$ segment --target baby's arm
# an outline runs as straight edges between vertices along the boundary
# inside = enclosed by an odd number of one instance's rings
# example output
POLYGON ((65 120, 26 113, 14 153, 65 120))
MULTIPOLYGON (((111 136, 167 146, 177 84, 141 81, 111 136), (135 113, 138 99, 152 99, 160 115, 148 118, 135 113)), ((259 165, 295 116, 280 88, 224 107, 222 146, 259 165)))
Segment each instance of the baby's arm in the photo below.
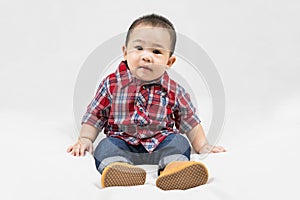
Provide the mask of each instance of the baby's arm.
POLYGON ((88 124, 83 124, 81 129, 80 131, 80 135, 77 142, 74 145, 70 146, 67 150, 68 153, 70 153, 75 156, 83 156, 85 155, 85 151, 87 151, 91 153, 93 153, 93 143, 97 137, 99 133, 99 130, 92 126, 88 124))
POLYGON ((193 128, 190 132, 187 133, 187 136, 192 145, 193 149, 198 153, 215 153, 224 152, 226 151, 223 147, 219 146, 214 146, 209 144, 206 137, 203 129, 200 123, 197 126, 193 128))

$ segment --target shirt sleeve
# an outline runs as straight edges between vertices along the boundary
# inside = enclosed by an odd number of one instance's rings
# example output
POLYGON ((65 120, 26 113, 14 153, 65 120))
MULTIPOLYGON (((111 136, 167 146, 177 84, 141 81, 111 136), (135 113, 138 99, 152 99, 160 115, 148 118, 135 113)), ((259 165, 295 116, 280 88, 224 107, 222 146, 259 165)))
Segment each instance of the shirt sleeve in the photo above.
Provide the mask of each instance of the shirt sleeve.
POLYGON ((201 121, 196 114, 196 110, 192 103, 190 96, 185 90, 183 87, 179 86, 177 91, 178 97, 176 101, 177 107, 177 111, 175 115, 176 125, 177 123, 177 129, 179 129, 179 132, 183 133, 187 133, 190 131, 201 122, 201 121))
POLYGON ((96 128, 100 131, 106 126, 108 119, 110 111, 112 100, 111 96, 109 92, 109 78, 105 78, 99 85, 95 96, 91 102, 87 107, 86 113, 84 115, 82 119, 82 124, 88 124, 96 128))

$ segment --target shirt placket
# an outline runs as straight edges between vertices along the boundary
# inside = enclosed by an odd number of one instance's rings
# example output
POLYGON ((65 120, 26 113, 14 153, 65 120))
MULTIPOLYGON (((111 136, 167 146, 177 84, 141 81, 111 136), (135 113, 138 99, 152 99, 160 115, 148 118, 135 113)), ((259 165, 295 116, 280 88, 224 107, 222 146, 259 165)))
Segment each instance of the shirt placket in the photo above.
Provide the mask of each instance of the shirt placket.
POLYGON ((137 96, 136 106, 136 110, 138 114, 138 125, 142 127, 147 125, 150 123, 150 119, 149 118, 147 109, 149 96, 147 88, 145 86, 141 86, 139 90, 137 96))

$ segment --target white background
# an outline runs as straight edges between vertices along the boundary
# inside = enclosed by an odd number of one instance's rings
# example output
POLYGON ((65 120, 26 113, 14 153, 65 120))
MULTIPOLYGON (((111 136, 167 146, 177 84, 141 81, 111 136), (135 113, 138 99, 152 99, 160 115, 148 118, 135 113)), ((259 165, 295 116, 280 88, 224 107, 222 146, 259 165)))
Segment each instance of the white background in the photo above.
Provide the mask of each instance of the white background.
MULTIPOLYGON (((236 191, 229 191, 228 195, 220 193, 213 197, 233 199, 296 198, 299 178, 298 142, 300 130, 300 96, 299 81, 300 69, 300 33, 299 18, 300 2, 295 0, 281 1, 262 0, 244 1, 170 1, 154 0, 148 1, 128 0, 124 1, 68 0, 25 1, 17 0, 1 0, 0 5, 0 92, 0 105, 1 195, 8 199, 32 198, 37 199, 80 199, 98 192, 88 180, 94 180, 97 175, 96 171, 86 179, 85 172, 71 170, 77 165, 93 170, 93 161, 88 157, 81 159, 72 158, 65 153, 66 147, 76 141, 77 134, 74 127, 72 106, 74 85, 81 66, 90 53, 103 42, 112 37, 127 30, 132 21, 141 15, 153 13, 164 15, 174 23, 176 30, 198 43, 208 54, 215 64, 223 81, 226 95, 226 123, 219 144, 228 148, 228 153, 215 156, 226 158, 211 167, 215 172, 227 170, 228 177, 220 184, 237 186, 236 191)), ((111 195, 108 191, 102 195, 111 195)))

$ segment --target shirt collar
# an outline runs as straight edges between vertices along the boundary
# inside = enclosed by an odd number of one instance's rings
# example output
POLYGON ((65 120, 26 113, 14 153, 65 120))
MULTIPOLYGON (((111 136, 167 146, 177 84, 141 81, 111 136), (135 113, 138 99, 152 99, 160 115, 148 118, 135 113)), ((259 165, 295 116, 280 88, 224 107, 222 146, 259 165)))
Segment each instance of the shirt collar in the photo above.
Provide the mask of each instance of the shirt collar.
POLYGON ((169 91, 170 84, 170 78, 167 72, 165 71, 163 75, 159 79, 149 82, 144 83, 141 81, 135 78, 130 71, 126 61, 122 61, 116 71, 117 79, 118 79, 120 83, 122 88, 128 85, 133 82, 135 82, 138 84, 140 83, 141 85, 158 84, 162 86, 166 91, 169 91))
POLYGON ((122 88, 126 86, 133 81, 133 78, 131 73, 129 69, 126 61, 122 61, 119 65, 118 69, 116 70, 116 74, 118 82, 120 83, 122 88))

